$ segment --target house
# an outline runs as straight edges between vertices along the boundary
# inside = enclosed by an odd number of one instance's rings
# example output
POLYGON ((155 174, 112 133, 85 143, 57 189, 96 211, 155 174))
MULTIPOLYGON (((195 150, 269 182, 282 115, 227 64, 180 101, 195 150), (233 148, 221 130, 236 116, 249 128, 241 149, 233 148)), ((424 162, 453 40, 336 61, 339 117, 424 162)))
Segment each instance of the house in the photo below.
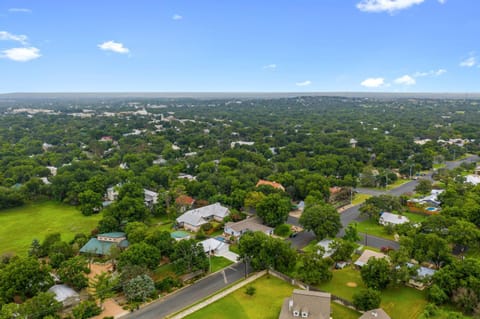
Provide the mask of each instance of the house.
MULTIPOLYGON (((324 252, 322 257, 325 258, 329 257, 335 252, 334 250, 330 248, 330 243, 331 245, 332 241, 331 239, 323 239, 317 243, 317 246, 322 247, 324 252)), ((320 250, 317 250, 317 253, 320 254, 320 250)))
POLYGON ((111 136, 103 136, 98 140, 101 142, 113 142, 113 137, 111 136))
POLYGON ((389 257, 384 254, 379 252, 376 252, 371 250, 365 249, 361 255, 354 264, 355 265, 360 268, 364 266, 367 263, 370 258, 375 258, 380 259, 387 258, 389 257))
POLYGON ((158 203, 158 196, 159 194, 153 191, 146 189, 144 189, 144 199, 145 205, 150 206, 151 206, 158 203))
POLYGON ((227 222, 224 227, 224 234, 227 236, 232 236, 238 239, 245 233, 249 231, 256 232, 254 231, 259 231, 263 232, 268 235, 272 235, 274 229, 262 224, 261 218, 257 217, 251 217, 238 222, 227 222))
POLYGON ((471 183, 473 185, 478 185, 480 182, 480 176, 478 175, 467 175, 466 178, 465 182, 467 183, 471 183))
POLYGON ((180 212, 185 212, 186 210, 191 208, 195 202, 195 201, 192 197, 185 195, 179 195, 175 200, 175 204, 180 208, 180 212))
POLYGON ((281 184, 274 181, 274 182, 269 181, 260 179, 257 183, 256 186, 257 187, 264 185, 270 186, 276 189, 281 189, 279 190, 285 191, 285 189, 281 184))
POLYGON ((200 242, 204 249, 204 252, 208 255, 218 255, 229 251, 229 245, 217 239, 213 238, 210 238, 200 242))
POLYGON ((351 138, 349 142, 349 143, 353 149, 354 148, 355 148, 357 143, 359 142, 355 139, 353 138, 351 138))
MULTIPOLYGON (((409 278, 408 285, 415 288, 419 290, 421 290, 425 289, 425 287, 429 286, 431 278, 432 278, 436 271, 437 270, 421 266, 417 269, 415 276, 414 274, 410 279, 409 278)), ((407 267, 411 268, 415 266, 415 265, 411 263, 407 263, 407 267)))
POLYGON ((80 303, 80 297, 78 293, 74 290, 68 286, 63 284, 56 284, 48 289, 48 292, 54 293, 54 297, 57 301, 62 303, 64 307, 72 307, 80 303))
POLYGON ((280 314, 279 319, 301 318, 324 319, 329 319, 331 314, 331 308, 330 304, 331 300, 331 294, 322 292, 295 289, 292 294, 292 296, 284 300, 280 314))
POLYGON ((107 188, 107 192, 106 192, 105 196, 108 201, 115 201, 118 199, 119 191, 118 193, 118 188, 122 186, 120 184, 116 184, 118 185, 107 188))
POLYGON ((191 231, 196 232, 199 230, 202 225, 207 223, 211 220, 215 220, 221 222, 229 213, 229 209, 225 207, 218 203, 187 211, 176 219, 177 225, 191 231))
POLYGON ((80 253, 87 253, 99 255, 104 255, 108 254, 112 246, 115 245, 121 248, 127 248, 129 244, 126 238, 126 234, 122 232, 113 232, 109 233, 98 234, 96 238, 92 238, 80 249, 80 253))
POLYGON ((389 315, 382 309, 381 308, 377 308, 377 309, 370 310, 365 312, 359 319, 391 319, 389 315))
POLYGON ((390 212, 382 212, 379 219, 379 224, 386 226, 387 225, 393 225, 393 226, 402 224, 410 222, 408 221, 410 220, 406 217, 401 215, 389 213, 390 212))

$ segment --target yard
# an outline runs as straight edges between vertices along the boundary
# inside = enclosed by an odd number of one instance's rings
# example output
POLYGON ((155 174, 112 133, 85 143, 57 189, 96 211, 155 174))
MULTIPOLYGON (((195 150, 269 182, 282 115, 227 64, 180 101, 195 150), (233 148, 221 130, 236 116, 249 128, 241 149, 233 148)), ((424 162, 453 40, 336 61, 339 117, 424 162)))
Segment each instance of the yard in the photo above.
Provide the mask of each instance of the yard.
MULTIPOLYGON (((418 318, 423 311, 427 303, 424 292, 408 287, 393 287, 382 291, 382 300, 381 307, 390 315, 392 319, 418 318)), ((319 288, 332 293, 348 300, 352 300, 354 294, 358 291, 365 288, 360 275, 360 272, 352 268, 348 267, 341 270, 334 270, 332 279, 330 282, 320 285, 319 288)))
MULTIPOLYGON (((256 292, 252 297, 245 294, 245 287, 238 290, 231 294, 208 306, 186 317, 188 319, 221 319, 225 318, 268 319, 277 319, 279 315, 284 299, 290 296, 294 287, 283 281, 272 276, 264 276, 257 280, 250 285, 256 288, 256 292)), ((360 314, 350 309, 332 302, 332 319, 354 319, 359 318, 360 314)))
POLYGON ((94 229, 101 218, 101 214, 90 216, 84 216, 74 207, 50 201, 47 202, 35 203, 11 209, 3 210, 0 213, 0 254, 11 252, 21 255, 26 254, 33 239, 43 240, 47 234, 58 232, 62 234, 62 240, 71 241, 76 233, 84 233, 88 235, 94 229))
POLYGON ((210 272, 212 273, 224 268, 232 264, 233 264, 233 262, 223 257, 217 256, 211 256, 210 259, 211 267, 210 272))
POLYGON ((371 197, 372 197, 372 195, 359 193, 360 194, 355 194, 354 198, 352 202, 352 205, 357 205, 362 204, 366 200, 371 197))
MULTIPOLYGON (((395 240, 393 234, 388 234, 384 226, 380 225, 376 220, 368 219, 357 223, 357 228, 358 232, 363 233, 391 240, 395 240)), ((408 218, 411 222, 415 223, 419 223, 427 219, 429 216, 424 215, 407 212, 402 213, 402 215, 408 218)))

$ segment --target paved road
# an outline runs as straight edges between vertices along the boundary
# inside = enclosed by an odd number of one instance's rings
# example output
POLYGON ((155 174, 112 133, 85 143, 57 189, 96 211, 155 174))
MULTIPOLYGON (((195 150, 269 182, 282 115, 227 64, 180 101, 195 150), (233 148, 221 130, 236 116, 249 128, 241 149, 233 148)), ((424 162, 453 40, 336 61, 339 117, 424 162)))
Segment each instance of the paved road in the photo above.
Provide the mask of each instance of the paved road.
POLYGON ((164 318, 168 315, 172 314, 192 304, 197 302, 218 291, 238 280, 244 277, 245 273, 245 267, 244 263, 236 263, 223 271, 204 278, 189 286, 177 292, 123 317, 125 319, 153 319, 164 318))
POLYGON ((460 160, 454 161, 448 161, 445 163, 447 169, 451 170, 459 166, 463 163, 465 162, 466 163, 478 162, 480 159, 480 157, 476 155, 473 155, 466 158, 460 160))

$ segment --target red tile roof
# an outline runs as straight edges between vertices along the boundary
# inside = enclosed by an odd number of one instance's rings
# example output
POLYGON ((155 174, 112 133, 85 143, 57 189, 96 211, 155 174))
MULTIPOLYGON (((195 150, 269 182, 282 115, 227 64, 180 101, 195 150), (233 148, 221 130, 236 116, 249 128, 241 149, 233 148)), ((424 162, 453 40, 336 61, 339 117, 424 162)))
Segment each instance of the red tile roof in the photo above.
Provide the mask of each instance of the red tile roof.
POLYGON ((184 206, 192 206, 195 201, 192 197, 185 195, 180 195, 180 196, 176 198, 175 202, 177 205, 184 206))

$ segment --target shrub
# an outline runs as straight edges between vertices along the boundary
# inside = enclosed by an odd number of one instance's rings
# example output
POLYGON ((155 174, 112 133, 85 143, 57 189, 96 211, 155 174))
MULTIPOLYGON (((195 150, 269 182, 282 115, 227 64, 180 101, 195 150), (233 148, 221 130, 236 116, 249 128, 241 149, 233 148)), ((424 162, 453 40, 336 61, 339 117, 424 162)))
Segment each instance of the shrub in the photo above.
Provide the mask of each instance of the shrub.
POLYGON ((180 287, 182 284, 180 280, 169 276, 155 283, 155 288, 160 291, 163 292, 171 292, 172 289, 176 287, 180 287))
POLYGON ((253 286, 247 286, 246 290, 245 291, 246 294, 250 296, 253 296, 256 292, 256 288, 253 286))
POLYGON ((102 311, 100 307, 93 301, 84 301, 76 306, 72 311, 73 314, 75 319, 87 319, 100 314, 102 311))
POLYGON ((274 233, 275 235, 285 237, 289 235, 290 231, 290 226, 287 224, 281 224, 274 229, 274 233))

